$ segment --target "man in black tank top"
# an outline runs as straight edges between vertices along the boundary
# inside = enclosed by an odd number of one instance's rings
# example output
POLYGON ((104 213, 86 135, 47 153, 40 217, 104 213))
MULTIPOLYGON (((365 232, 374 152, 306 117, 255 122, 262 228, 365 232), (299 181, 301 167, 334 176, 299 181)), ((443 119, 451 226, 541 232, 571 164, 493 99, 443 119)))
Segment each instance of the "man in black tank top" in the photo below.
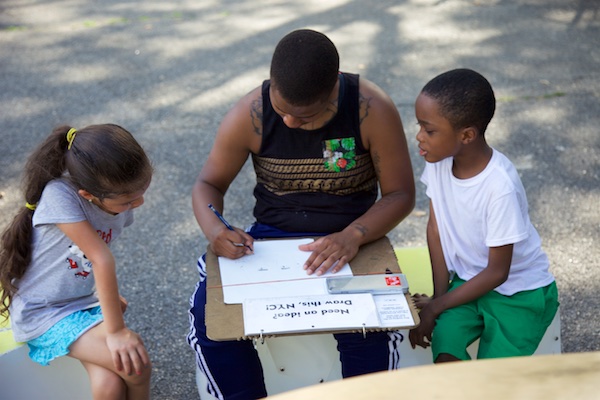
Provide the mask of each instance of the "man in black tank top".
MULTIPOLYGON (((214 145, 195 183, 192 196, 195 216, 215 255, 236 259, 251 253, 255 238, 322 236, 312 243, 299 247, 308 254, 304 268, 308 274, 320 275, 329 270, 333 272, 353 259, 362 245, 383 237, 411 212, 415 198, 414 179, 401 119, 393 102, 381 88, 357 75, 339 72, 339 56, 333 43, 323 34, 310 30, 298 30, 286 35, 278 44, 273 55, 269 79, 238 101, 225 117, 217 132, 214 145), (211 204, 222 213, 224 194, 248 158, 252 157, 257 180, 254 191, 256 223, 246 231, 237 227, 227 228, 206 205, 211 204)), ((217 398, 232 399, 253 399, 267 396, 259 358, 250 341, 214 342, 207 338, 204 322, 204 306, 206 302, 205 265, 202 256, 199 261, 200 281, 192 298, 193 303, 190 313, 192 323, 188 341, 197 354, 198 370, 206 376, 208 392, 217 398)), ((344 377, 397 368, 400 334, 396 332, 379 332, 366 334, 336 334, 344 377)))

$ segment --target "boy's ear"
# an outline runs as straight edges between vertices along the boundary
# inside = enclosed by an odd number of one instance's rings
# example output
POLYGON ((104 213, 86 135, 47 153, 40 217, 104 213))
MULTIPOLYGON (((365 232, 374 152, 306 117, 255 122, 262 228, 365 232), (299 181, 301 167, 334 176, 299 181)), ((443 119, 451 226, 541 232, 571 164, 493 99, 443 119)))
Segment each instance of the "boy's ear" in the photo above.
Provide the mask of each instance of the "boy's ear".
POLYGON ((478 135, 478 129, 472 126, 470 126, 462 129, 461 136, 462 134, 462 140, 463 144, 468 144, 472 142, 476 139, 478 135))
POLYGON ((79 189, 78 192, 78 194, 86 200, 90 201, 96 196, 94 196, 90 193, 83 189, 79 189))

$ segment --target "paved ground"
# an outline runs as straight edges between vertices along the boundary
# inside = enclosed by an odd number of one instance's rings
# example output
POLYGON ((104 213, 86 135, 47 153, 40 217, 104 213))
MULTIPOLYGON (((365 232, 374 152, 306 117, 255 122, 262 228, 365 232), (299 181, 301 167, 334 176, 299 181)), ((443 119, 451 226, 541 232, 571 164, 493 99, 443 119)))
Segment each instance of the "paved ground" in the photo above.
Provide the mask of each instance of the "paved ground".
MULTIPOLYGON (((489 142, 516 162, 528 193, 532 219, 541 234, 559 285, 562 307, 562 342, 564 352, 600 350, 599 296, 600 284, 600 138, 600 3, 593 0, 388 0, 368 2, 359 0, 301 1, 252 0, 202 1, 183 0, 163 1, 26 1, 5 0, 0 5, 0 225, 4 226, 23 202, 19 193, 19 176, 28 153, 57 124, 68 123, 78 127, 94 123, 115 122, 132 131, 150 153, 157 171, 145 204, 137 214, 137 220, 116 247, 122 292, 129 300, 128 324, 143 335, 154 360, 153 394, 156 399, 197 399, 194 383, 194 360, 184 341, 187 330, 187 302, 196 282, 195 259, 207 247, 190 209, 190 188, 208 152, 219 121, 233 102, 267 77, 271 53, 279 38, 295 28, 312 27, 327 33, 339 47, 343 70, 358 72, 388 90, 402 114, 417 178, 424 166, 416 151, 413 101, 425 82, 444 70, 462 66, 476 69, 489 78, 498 96, 498 110, 488 132, 489 142)), ((413 214, 389 235, 395 246, 424 246, 427 204, 423 186, 419 184, 417 205, 413 214)), ((226 217, 239 227, 251 222, 251 169, 247 169, 227 196, 226 217)))

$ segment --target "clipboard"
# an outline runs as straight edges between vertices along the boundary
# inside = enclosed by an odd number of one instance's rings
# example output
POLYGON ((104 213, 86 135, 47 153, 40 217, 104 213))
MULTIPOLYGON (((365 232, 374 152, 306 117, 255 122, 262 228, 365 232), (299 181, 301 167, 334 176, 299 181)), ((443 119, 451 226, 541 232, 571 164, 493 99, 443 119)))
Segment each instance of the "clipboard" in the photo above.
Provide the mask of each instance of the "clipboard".
MULTIPOLYGON (((217 341, 251 339, 260 337, 258 336, 246 336, 244 331, 243 310, 242 304, 224 304, 223 293, 218 258, 208 246, 206 255, 207 273, 207 299, 205 313, 205 322, 207 330, 207 336, 211 339, 217 341)), ((350 262, 350 266, 355 276, 385 273, 387 271, 394 273, 401 273, 392 245, 387 237, 383 237, 375 241, 362 246, 355 258, 350 262)), ((409 305, 414 325, 408 326, 368 328, 366 332, 373 331, 407 329, 415 328, 420 322, 416 308, 410 298, 410 294, 408 291, 405 295, 409 305)), ((269 337, 308 334, 312 332, 293 332, 295 333, 270 334, 269 337)), ((362 332, 361 326, 343 331, 336 330, 335 333, 350 332, 362 332)), ((322 331, 318 333, 328 333, 322 331)))

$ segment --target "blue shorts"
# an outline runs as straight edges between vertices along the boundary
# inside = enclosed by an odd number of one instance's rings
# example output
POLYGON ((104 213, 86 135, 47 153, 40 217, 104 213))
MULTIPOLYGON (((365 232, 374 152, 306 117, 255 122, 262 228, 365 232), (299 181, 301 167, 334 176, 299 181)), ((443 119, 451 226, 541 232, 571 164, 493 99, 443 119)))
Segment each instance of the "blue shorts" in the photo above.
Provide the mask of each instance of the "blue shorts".
POLYGON ((30 350, 29 355, 32 360, 46 367, 54 359, 68 354, 70 345, 86 332, 103 321, 103 317, 100 306, 97 306, 92 308, 76 312, 62 319, 40 336, 27 342, 30 350))

